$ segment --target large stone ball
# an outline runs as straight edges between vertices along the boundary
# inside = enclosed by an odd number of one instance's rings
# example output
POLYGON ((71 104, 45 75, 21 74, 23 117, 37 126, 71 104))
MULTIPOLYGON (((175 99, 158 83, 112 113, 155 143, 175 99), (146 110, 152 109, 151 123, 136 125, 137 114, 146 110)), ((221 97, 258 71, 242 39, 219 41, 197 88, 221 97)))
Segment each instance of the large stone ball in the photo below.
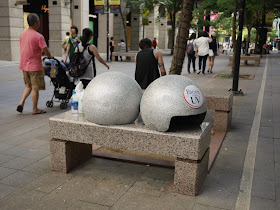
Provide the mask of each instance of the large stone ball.
POLYGON ((170 75, 161 77, 151 83, 145 91, 141 100, 140 109, 142 119, 146 126, 153 129, 164 132, 168 130, 172 125, 179 126, 200 125, 203 121, 205 117, 207 109, 206 105, 206 101, 204 96, 195 82, 188 78, 183 76, 175 75, 170 75))
POLYGON ((94 123, 104 125, 113 125, 128 124, 134 122, 137 117, 138 117, 140 109, 140 103, 142 95, 142 92, 140 87, 134 79, 125 74, 118 72, 107 72, 99 75, 90 82, 85 90, 84 97, 84 102, 83 104, 85 116, 88 120, 94 123))

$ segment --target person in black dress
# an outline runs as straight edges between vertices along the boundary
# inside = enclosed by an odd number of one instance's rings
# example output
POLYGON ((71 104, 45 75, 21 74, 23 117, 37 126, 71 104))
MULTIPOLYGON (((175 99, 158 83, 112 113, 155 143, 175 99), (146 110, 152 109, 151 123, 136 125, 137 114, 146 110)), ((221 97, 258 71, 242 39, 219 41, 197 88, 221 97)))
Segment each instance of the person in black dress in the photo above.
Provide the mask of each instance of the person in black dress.
POLYGON ((140 41, 139 46, 141 50, 137 55, 136 58, 136 64, 135 79, 142 89, 144 90, 155 80, 160 77, 160 73, 162 77, 163 76, 166 75, 162 54, 158 50, 154 50, 152 47, 152 41, 149 39, 145 38, 140 41))

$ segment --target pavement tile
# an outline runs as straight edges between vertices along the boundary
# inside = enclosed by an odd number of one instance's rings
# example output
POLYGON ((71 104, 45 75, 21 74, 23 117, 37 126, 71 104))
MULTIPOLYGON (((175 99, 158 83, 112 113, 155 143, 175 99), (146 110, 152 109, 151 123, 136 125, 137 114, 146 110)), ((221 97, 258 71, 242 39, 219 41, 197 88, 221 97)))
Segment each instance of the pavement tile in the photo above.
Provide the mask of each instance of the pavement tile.
POLYGON ((157 210, 157 209, 156 205, 159 199, 159 198, 152 196, 144 194, 132 192, 129 192, 124 195, 112 206, 111 210, 120 210, 118 209, 127 210, 135 209, 140 210, 157 210))
POLYGON ((2 164, 1 165, 1 166, 9 168, 18 169, 18 170, 23 168, 35 162, 35 160, 27 158, 20 157, 16 157, 16 158, 10 160, 2 164))
POLYGON ((273 135, 275 139, 276 138, 280 139, 280 123, 275 123, 273 124, 274 130, 273 128, 274 133, 273 135))
MULTIPOLYGON (((280 190, 280 163, 276 162, 274 166, 275 166, 275 183, 277 189, 279 187, 280 190)), ((280 201, 280 196, 279 199, 280 201)))
POLYGON ((0 200, 0 209, 28 209, 36 202, 45 195, 44 193, 33 191, 22 188, 20 189, 15 191, 4 198, 0 200))
POLYGON ((21 171, 18 171, 0 180, 0 183, 13 186, 21 187, 25 185, 38 177, 40 175, 33 173, 21 171))
POLYGON ((2 184, 0 184, 0 199, 4 198, 4 197, 18 189, 18 187, 8 185, 2 184))
POLYGON ((44 145, 49 144, 49 142, 42 140, 33 139, 31 140, 26 142, 19 145, 19 146, 29 148, 36 149, 44 145))
POLYGON ((28 166, 21 169, 22 171, 26 171, 34 173, 41 175, 48 173, 51 171, 50 166, 50 157, 48 156, 38 161, 33 163, 30 165, 28 165, 28 166))
POLYGON ((252 196, 251 199, 250 210, 274 210, 276 209, 276 205, 275 200, 264 199, 252 196))
POLYGON ((5 143, 0 143, 0 152, 4 151, 13 147, 15 146, 13 145, 12 145, 5 143))
POLYGON ((18 170, 3 167, 0 166, 0 179, 1 179, 17 171, 18 170))
POLYGON ((23 187, 30 189, 46 193, 49 193, 60 187, 65 183, 70 180, 73 176, 70 174, 66 174, 53 172, 49 172, 44 175, 39 177, 36 179, 35 179, 23 187))
POLYGON ((223 208, 218 208, 206 205, 198 204, 196 204, 193 208, 193 210, 223 210, 223 208))
POLYGON ((174 169, 159 167, 153 166, 149 166, 145 172, 143 173, 142 177, 150 179, 156 179, 160 180, 169 181, 173 182, 174 176, 175 169, 174 171, 174 169))
POLYGON ((16 156, 11 155, 3 154, 0 153, 0 165, 3 163, 16 157, 16 156))
POLYGON ((6 154, 16 156, 18 156, 30 151, 30 149, 28 148, 23 147, 19 146, 13 146, 13 147, 8 149, 1 152, 2 154, 6 154))
POLYGON ((40 160, 48 156, 49 156, 49 151, 42 150, 38 149, 30 149, 29 151, 19 156, 26 158, 37 160, 40 160))
POLYGON ((177 210, 182 210, 191 209, 193 208, 195 204, 196 198, 194 197, 178 194, 173 193, 170 193, 166 194, 162 194, 159 199, 158 198, 155 204, 155 209, 159 209, 172 210, 176 209, 177 210))
POLYGON ((77 201, 73 203, 68 209, 69 210, 75 210, 79 209, 86 210, 109 210, 110 208, 111 207, 96 204, 82 201, 77 201))
POLYGON ((262 137, 269 138, 273 138, 274 131, 272 130, 274 130, 273 127, 267 127, 261 126, 259 130, 259 136, 262 137))
POLYGON ((173 184, 173 180, 171 181, 166 181, 160 180, 150 179, 143 177, 145 178, 143 178, 135 183, 129 190, 129 191, 139 193, 141 193, 153 196, 159 197, 164 191, 168 190, 168 187, 173 184))

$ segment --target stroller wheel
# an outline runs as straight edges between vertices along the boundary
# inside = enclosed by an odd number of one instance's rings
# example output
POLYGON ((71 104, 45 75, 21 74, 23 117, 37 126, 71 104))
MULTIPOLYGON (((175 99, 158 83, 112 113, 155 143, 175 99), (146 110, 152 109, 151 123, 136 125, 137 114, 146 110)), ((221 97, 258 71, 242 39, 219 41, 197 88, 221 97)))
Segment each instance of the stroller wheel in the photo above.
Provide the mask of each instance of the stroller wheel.
POLYGON ((47 107, 53 107, 53 102, 51 101, 47 101, 46 104, 47 107))
POLYGON ((67 107, 67 103, 63 102, 60 104, 60 108, 62 109, 66 109, 67 107))

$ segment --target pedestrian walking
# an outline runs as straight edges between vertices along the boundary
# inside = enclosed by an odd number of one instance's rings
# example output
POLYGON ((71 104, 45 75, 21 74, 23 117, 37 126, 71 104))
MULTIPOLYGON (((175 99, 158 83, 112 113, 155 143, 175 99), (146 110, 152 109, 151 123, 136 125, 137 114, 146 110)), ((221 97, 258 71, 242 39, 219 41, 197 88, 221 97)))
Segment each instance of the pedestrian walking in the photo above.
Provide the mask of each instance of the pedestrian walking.
POLYGON ((212 42, 210 43, 209 44, 209 53, 208 68, 207 72, 209 73, 213 73, 212 70, 214 65, 215 57, 216 56, 218 55, 218 50, 216 37, 216 33, 214 32, 212 32, 211 35, 212 42))
POLYGON ((83 31, 81 43, 79 43, 77 48, 76 51, 83 52, 83 55, 85 59, 86 59, 88 64, 87 68, 85 72, 79 79, 82 81, 84 89, 85 89, 90 81, 96 76, 96 72, 95 57, 96 57, 98 61, 104 65, 108 69, 110 68, 102 58, 98 52, 97 48, 93 45, 89 43, 93 35, 93 33, 91 29, 87 28, 86 27, 83 31))
MULTIPOLYGON (((123 39, 122 38, 120 43, 118 43, 119 48, 119 52, 126 52, 126 45, 123 39)), ((120 56, 121 62, 122 60, 122 56, 120 56)))
POLYGON ((136 64, 135 79, 140 86, 143 90, 147 88, 155 79, 159 78, 161 72, 161 76, 167 75, 166 74, 163 58, 161 53, 158 50, 152 49, 152 41, 149 39, 145 38, 140 41, 139 46, 141 50, 137 55, 136 58, 136 64), (160 74, 159 72, 159 68, 160 70, 160 74))
POLYGON ((194 33, 192 33, 189 40, 187 42, 187 48, 188 64, 188 73, 190 73, 190 67, 192 62, 193 67, 193 71, 194 73, 196 72, 195 65, 196 58, 195 55, 195 50, 196 52, 195 46, 196 34, 194 33))
POLYGON ((67 48, 70 35, 70 32, 66 32, 66 37, 65 35, 62 45, 63 50, 64 48, 64 52, 66 52, 67 48))
POLYGON ((153 48, 156 49, 158 44, 156 39, 155 37, 152 43, 153 48))
POLYGON ((206 31, 202 31, 200 37, 196 40, 195 45, 196 43, 196 50, 195 57, 199 56, 199 69, 197 73, 198 74, 200 74, 202 72, 202 75, 205 75, 205 71, 207 58, 209 53, 209 44, 211 41, 207 32, 206 31), (202 70, 201 69, 202 66, 202 70))
POLYGON ((44 37, 36 31, 40 26, 40 20, 37 14, 33 13, 30 13, 27 18, 27 20, 29 27, 26 31, 22 32, 20 36, 20 60, 19 69, 23 71, 23 76, 25 87, 21 100, 17 108, 18 112, 22 113, 24 107, 25 101, 32 91, 32 98, 33 104, 32 113, 33 115, 46 113, 47 112, 37 107, 39 98, 39 90, 45 90, 45 86, 44 75, 42 69, 43 69, 41 57, 43 51, 48 58, 53 58, 47 47, 44 37))
POLYGON ((71 58, 74 53, 77 46, 81 41, 81 37, 82 36, 78 35, 78 28, 76 26, 72 26, 71 29, 71 34, 68 41, 68 45, 67 47, 65 61, 66 61, 69 56, 69 64, 71 59, 71 58))
POLYGON ((115 44, 114 41, 114 37, 111 37, 110 40, 110 61, 112 61, 112 54, 114 51, 115 44))

